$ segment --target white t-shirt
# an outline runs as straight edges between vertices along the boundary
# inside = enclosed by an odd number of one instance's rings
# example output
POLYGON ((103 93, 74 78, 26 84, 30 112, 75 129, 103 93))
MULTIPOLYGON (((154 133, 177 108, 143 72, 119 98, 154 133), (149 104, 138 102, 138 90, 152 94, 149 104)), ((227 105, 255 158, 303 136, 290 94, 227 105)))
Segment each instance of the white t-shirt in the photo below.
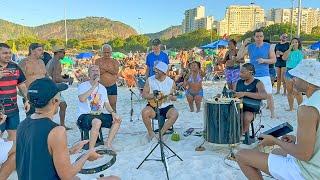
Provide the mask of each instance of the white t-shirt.
MULTIPOLYGON (((79 116, 82 114, 88 114, 98 112, 104 112, 104 103, 107 102, 108 102, 107 94, 107 90, 106 89, 103 85, 99 83, 98 87, 95 88, 89 97, 88 97, 86 102, 80 102, 80 100, 78 100, 79 106, 79 116)), ((92 86, 89 81, 88 81, 81 83, 78 87, 78 95, 80 95, 88 91, 92 86)))

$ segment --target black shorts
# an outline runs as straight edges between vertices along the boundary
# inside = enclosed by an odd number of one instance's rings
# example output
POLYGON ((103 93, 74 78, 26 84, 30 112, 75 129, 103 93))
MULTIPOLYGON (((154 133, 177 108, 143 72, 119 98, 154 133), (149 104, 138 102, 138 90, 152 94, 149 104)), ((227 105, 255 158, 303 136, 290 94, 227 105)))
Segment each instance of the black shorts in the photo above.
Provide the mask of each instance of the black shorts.
POLYGON ((117 95, 117 86, 115 83, 114 85, 107 87, 106 85, 105 87, 107 91, 107 94, 111 96, 112 95, 117 95))
POLYGON ((286 61, 277 59, 276 64, 275 62, 275 66, 279 68, 282 68, 286 67, 286 61))
POLYGON ((78 121, 77 119, 77 124, 80 129, 85 130, 90 130, 92 127, 92 121, 95 117, 96 118, 102 121, 101 127, 107 128, 111 128, 113 119, 111 114, 106 114, 102 113, 99 115, 83 114, 79 116, 78 121))
POLYGON ((6 130, 17 130, 17 128, 20 122, 19 112, 15 113, 14 113, 7 116, 6 121, 2 124, 0 126, 0 131, 2 132, 6 130))
MULTIPOLYGON (((164 117, 165 119, 166 117, 166 115, 168 111, 172 108, 174 108, 174 106, 172 105, 168 105, 168 106, 164 108, 160 108, 159 111, 160 109, 160 116, 164 117)), ((146 105, 154 109, 154 110, 156 109, 152 107, 148 104, 146 105)), ((155 118, 157 118, 156 116, 155 118)))

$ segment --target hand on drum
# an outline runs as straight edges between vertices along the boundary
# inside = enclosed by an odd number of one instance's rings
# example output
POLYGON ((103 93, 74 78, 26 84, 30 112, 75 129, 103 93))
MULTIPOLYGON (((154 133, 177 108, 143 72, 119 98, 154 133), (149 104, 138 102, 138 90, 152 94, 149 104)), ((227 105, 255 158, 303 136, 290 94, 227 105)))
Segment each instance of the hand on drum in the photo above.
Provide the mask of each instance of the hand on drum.
POLYGON ((276 144, 276 139, 278 139, 270 135, 262 135, 258 138, 261 139, 261 142, 258 144, 263 147, 268 146, 272 146, 276 144))

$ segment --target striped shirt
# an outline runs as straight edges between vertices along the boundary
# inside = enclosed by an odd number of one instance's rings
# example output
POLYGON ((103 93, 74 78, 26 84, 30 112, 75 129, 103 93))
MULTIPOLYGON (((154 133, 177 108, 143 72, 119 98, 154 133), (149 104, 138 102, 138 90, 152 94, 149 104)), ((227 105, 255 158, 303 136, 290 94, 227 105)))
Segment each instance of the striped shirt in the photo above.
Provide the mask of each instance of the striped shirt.
POLYGON ((13 63, 14 62, 9 62, 7 66, 5 67, 0 66, 0 68, 3 68, 3 76, 0 80, 0 103, 3 103, 5 112, 5 114, 9 116, 13 114, 18 113, 17 98, 17 86, 22 83, 25 82, 26 79, 22 71, 17 64, 13 63))

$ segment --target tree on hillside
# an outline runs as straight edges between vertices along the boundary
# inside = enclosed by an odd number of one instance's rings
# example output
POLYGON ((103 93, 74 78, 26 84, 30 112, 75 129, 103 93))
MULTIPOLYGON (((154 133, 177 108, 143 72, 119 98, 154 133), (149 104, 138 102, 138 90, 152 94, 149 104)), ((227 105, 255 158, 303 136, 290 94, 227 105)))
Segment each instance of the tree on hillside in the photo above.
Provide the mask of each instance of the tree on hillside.
POLYGON ((313 27, 311 33, 312 34, 316 35, 320 35, 320 26, 315 26, 317 27, 313 27))
POLYGON ((124 48, 127 52, 132 51, 145 51, 147 49, 149 41, 150 41, 149 37, 148 37, 144 35, 133 35, 126 39, 125 42, 124 48))
POLYGON ((118 38, 113 39, 113 40, 108 42, 109 46, 110 44, 113 49, 113 51, 119 51, 124 48, 125 43, 125 39, 124 41, 123 39, 118 37, 118 38))

